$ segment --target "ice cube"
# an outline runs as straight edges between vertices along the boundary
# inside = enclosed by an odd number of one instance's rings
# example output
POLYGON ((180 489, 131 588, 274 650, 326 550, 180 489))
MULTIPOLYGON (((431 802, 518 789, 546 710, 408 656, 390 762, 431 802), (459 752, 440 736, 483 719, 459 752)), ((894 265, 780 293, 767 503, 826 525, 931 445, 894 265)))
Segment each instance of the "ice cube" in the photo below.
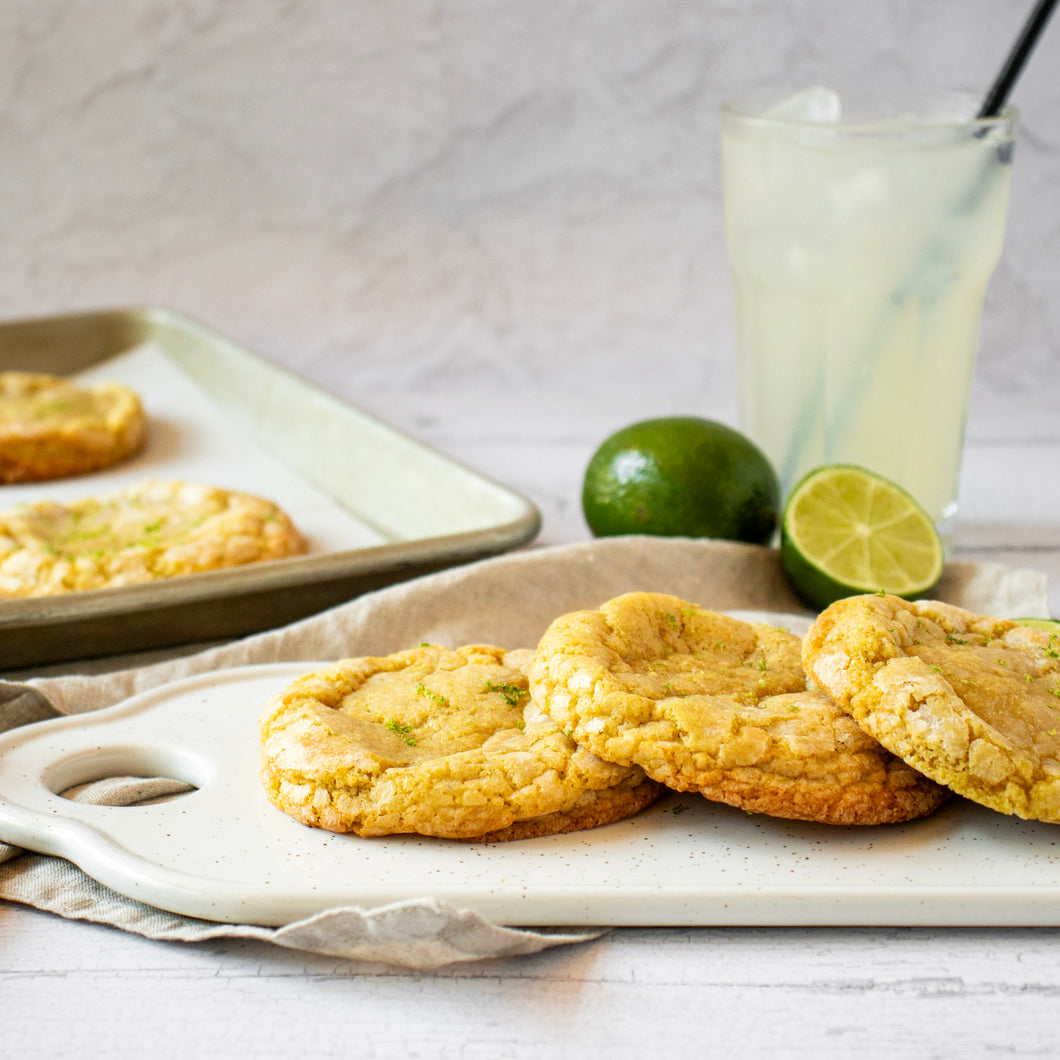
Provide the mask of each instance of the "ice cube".
POLYGON ((816 123, 834 123, 840 121, 841 111, 840 96, 834 91, 825 87, 815 86, 797 92, 783 99, 766 110, 762 116, 768 118, 816 123))

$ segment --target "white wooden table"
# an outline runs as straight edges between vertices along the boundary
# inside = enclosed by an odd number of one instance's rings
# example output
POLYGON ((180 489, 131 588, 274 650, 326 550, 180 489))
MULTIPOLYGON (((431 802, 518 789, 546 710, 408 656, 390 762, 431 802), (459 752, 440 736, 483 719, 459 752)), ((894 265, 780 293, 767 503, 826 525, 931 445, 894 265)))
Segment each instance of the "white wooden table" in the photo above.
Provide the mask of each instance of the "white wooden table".
MULTIPOLYGON (((235 1056, 500 1057, 579 1056, 591 1048, 608 1057, 667 1055, 843 1057, 862 1056, 982 1057, 1055 1055, 1060 1039, 1060 928, 993 929, 809 928, 619 929, 595 942, 524 958, 450 967, 433 974, 416 974, 237 942, 186 945, 155 942, 5 903, 0 906, 0 1019, 6 1056, 211 1057, 235 1056)), ((1030 444, 1013 437, 969 445, 962 495, 964 517, 955 555, 1044 568, 1052 573, 1051 610, 1060 615, 1060 494, 1053 471, 1060 463, 1060 436, 1030 444), (1005 498, 1033 497, 1023 509, 1005 498)), ((505 437, 470 437, 465 421, 440 419, 419 436, 530 495, 545 515, 540 545, 585 538, 578 497, 582 467, 596 440, 589 436, 535 437, 515 424, 505 437)))

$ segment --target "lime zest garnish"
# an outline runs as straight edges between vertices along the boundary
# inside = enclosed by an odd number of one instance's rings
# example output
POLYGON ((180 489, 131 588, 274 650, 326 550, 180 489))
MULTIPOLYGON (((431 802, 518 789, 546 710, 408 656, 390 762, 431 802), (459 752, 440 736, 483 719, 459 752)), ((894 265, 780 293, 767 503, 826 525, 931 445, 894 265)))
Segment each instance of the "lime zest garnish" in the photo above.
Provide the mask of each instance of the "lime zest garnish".
POLYGON ((491 681, 487 680, 484 685, 488 691, 497 692, 501 693, 506 703, 513 706, 518 705, 519 700, 524 696, 529 696, 529 690, 521 688, 514 683, 496 684, 491 681))
POLYGON ((415 690, 419 694, 425 697, 429 698, 442 705, 448 704, 448 699, 444 695, 429 689, 422 683, 418 683, 415 690))
POLYGON ((416 746, 416 738, 410 735, 413 730, 413 726, 401 724, 394 718, 387 718, 384 722, 384 727, 395 734, 405 738, 404 742, 409 746, 416 746))

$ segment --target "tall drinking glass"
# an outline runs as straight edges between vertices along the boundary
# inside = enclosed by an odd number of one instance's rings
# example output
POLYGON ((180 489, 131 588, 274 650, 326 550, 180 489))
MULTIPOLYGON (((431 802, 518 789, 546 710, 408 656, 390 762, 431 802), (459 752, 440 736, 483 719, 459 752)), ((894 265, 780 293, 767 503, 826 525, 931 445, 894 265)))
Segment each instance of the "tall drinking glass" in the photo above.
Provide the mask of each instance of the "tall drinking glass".
POLYGON ((932 99, 890 100, 877 107, 813 88, 772 106, 754 102, 728 103, 721 110, 722 169, 727 247, 733 276, 742 426, 775 463, 785 494, 807 471, 826 463, 859 463, 908 489, 947 534, 954 516, 970 386, 976 357, 985 290, 1000 257, 1007 210, 1016 117, 1012 109, 995 118, 976 120, 976 99, 953 93, 932 99))

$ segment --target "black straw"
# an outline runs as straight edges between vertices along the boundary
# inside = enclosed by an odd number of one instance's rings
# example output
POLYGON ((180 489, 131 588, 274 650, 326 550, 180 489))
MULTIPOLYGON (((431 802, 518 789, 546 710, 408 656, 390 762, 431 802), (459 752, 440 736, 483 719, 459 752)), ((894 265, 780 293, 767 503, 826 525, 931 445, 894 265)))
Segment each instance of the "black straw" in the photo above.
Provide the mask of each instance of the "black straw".
POLYGON ((1057 0, 1039 0, 1029 17, 984 101, 977 117, 981 119, 993 117, 999 114, 1003 108, 1013 86, 1024 66, 1056 4, 1057 0))

